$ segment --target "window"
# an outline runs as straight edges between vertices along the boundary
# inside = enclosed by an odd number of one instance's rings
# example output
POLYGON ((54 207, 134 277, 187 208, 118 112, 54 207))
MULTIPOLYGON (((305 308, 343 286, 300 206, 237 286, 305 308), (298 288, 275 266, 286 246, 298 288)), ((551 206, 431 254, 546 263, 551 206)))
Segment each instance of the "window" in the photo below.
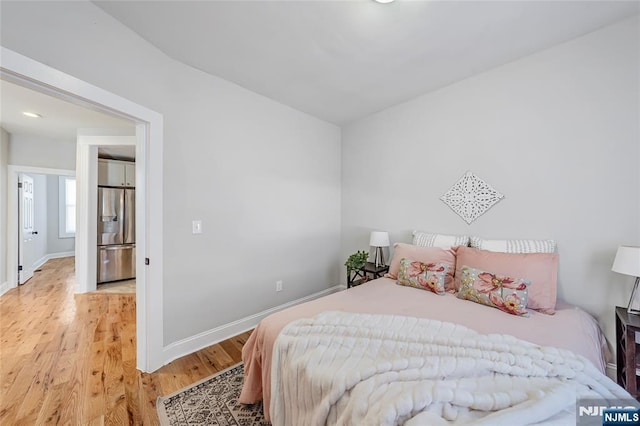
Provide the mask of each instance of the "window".
POLYGON ((76 181, 74 177, 60 176, 59 181, 59 238, 71 238, 75 237, 76 221, 76 181))

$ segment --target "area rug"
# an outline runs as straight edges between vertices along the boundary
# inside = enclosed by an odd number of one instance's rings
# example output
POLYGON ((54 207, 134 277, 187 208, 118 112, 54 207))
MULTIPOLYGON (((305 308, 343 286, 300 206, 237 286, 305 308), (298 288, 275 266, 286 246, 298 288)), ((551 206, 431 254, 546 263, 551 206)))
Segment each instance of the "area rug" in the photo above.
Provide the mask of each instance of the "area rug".
POLYGON ((238 402, 244 378, 243 364, 240 363, 201 381, 167 396, 158 398, 157 403, 158 413, 161 425, 201 425, 224 426, 265 426, 269 425, 264 418, 262 404, 245 405, 238 402))

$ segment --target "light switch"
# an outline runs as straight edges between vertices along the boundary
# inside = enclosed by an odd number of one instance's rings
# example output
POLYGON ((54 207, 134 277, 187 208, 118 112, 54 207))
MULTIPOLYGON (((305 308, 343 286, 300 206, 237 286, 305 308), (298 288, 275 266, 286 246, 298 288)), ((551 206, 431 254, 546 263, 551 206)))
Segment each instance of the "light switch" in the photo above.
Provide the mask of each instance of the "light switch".
POLYGON ((195 234, 202 234, 202 221, 200 220, 193 220, 192 223, 192 233, 195 234))

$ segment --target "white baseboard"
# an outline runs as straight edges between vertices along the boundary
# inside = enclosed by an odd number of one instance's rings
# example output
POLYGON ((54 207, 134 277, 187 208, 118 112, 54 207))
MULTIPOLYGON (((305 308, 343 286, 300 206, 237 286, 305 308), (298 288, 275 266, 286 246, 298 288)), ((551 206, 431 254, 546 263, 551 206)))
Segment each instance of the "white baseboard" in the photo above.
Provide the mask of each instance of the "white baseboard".
POLYGON ((51 253, 46 255, 47 260, 58 258, 69 257, 75 257, 75 251, 70 251, 68 252, 63 252, 51 253))
POLYGON ((34 263, 32 267, 27 270, 29 270, 30 269, 32 273, 31 274, 32 276, 34 272, 43 265, 49 260, 48 255, 46 255, 34 263))
POLYGON ((8 291, 11 287, 10 287, 8 282, 3 282, 5 283, 0 284, 0 296, 1 296, 8 291))
POLYGON ((168 345, 163 348, 163 366, 176 359, 225 340, 256 327, 259 321, 271 314, 286 308, 343 290, 346 286, 338 285, 333 287, 261 312, 215 328, 181 340, 168 345))
POLYGON ((75 256, 75 252, 60 252, 56 253, 50 253, 45 255, 35 262, 32 266, 27 268, 23 267, 24 273, 23 271, 23 276, 28 278, 21 282, 21 284, 27 281, 32 278, 36 270, 45 264, 49 260, 57 258, 70 257, 75 256))
POLYGON ((49 260, 57 258, 70 257, 75 256, 75 252, 71 251, 72 252, 66 252, 50 253, 43 256, 42 258, 35 262, 32 269, 34 271, 41 267, 42 266, 49 260))

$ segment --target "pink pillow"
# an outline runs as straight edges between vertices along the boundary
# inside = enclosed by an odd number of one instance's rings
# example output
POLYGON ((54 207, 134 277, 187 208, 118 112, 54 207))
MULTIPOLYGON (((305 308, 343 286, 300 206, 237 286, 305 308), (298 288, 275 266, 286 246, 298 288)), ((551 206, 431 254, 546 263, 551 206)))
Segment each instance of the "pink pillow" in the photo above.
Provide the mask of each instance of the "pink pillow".
POLYGON ((454 291, 453 278, 453 274, 456 262, 454 251, 450 248, 432 247, 422 247, 401 243, 395 243, 393 256, 389 270, 385 277, 397 280, 400 267, 400 262, 403 257, 414 261, 418 261, 424 263, 445 263, 449 265, 445 280, 445 290, 450 291, 454 291))
POLYGON ((494 252, 460 246, 455 248, 457 264, 454 285, 456 290, 460 288, 462 273, 462 266, 467 266, 493 272, 498 274, 525 278, 532 283, 528 288, 528 296, 527 307, 552 316, 555 312, 557 288, 557 277, 558 255, 554 253, 531 253, 523 254, 494 252))

